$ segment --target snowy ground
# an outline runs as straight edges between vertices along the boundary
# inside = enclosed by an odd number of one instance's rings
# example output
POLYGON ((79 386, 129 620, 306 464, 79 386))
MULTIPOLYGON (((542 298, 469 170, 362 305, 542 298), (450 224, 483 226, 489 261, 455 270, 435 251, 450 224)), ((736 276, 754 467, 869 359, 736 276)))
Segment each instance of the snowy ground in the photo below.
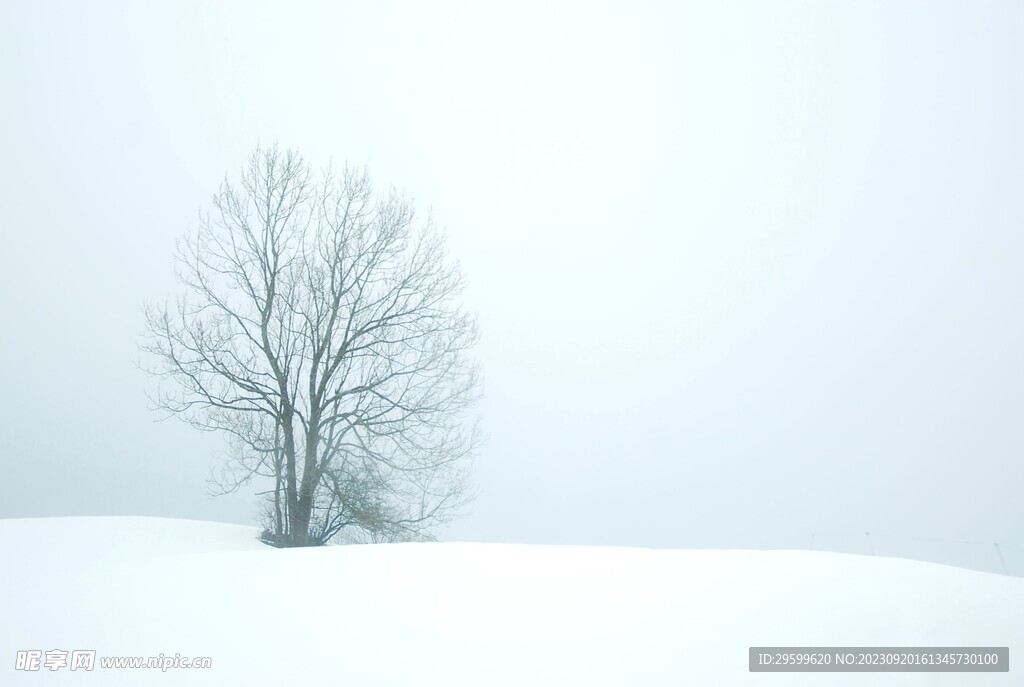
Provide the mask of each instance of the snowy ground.
POLYGON ((0 543, 5 561, 0 571, 0 671, 1 685, 429 685, 490 687, 496 685, 698 685, 703 686, 1024 685, 1015 663, 1024 653, 1024 580, 914 561, 818 552, 694 551, 469 544, 413 544, 276 551, 256 542, 253 529, 231 525, 148 518, 54 518, 0 521, 0 543), (1010 646, 1010 674, 749 674, 746 648, 764 646, 1010 646), (94 670, 16 671, 18 650, 96 650, 94 670), (101 669, 100 657, 162 655, 212 658, 211 669, 101 669))

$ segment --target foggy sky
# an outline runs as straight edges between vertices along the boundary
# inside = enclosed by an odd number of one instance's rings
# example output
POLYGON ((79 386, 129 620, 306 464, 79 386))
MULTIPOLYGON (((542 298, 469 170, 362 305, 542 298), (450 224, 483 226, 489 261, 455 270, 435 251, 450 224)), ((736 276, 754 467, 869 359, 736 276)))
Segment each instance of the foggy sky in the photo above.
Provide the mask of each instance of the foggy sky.
POLYGON ((1024 103, 1024 6, 1017 2, 903 3, 502 3, 34 3, 0 2, 0 256, 1 464, 0 516, 139 514, 256 523, 252 495, 210 499, 204 481, 224 443, 173 420, 155 424, 144 393, 152 384, 136 367, 143 301, 176 294, 172 257, 175 239, 191 227, 226 173, 234 174, 259 142, 296 148, 315 164, 366 163, 378 185, 404 188, 442 224, 470 282, 465 302, 480 316, 485 398, 478 411, 488 440, 475 465, 479 497, 469 515, 443 532, 444 539, 686 547, 808 547, 811 541, 859 552, 869 530, 879 548, 905 554, 887 535, 976 542, 968 556, 991 556, 982 543, 1000 542, 1018 573, 1024 571, 1023 273, 1024 103))

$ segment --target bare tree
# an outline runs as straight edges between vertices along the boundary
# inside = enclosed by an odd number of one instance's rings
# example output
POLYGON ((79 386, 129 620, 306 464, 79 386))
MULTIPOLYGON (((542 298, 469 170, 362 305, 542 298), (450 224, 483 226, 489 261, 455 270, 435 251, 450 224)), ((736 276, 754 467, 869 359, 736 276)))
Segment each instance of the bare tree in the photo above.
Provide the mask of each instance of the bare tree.
POLYGON ((153 399, 157 406, 201 429, 229 435, 229 459, 217 485, 229 492, 256 478, 268 481, 267 538, 280 545, 324 544, 343 532, 348 540, 389 541, 430 537, 431 528, 453 516, 467 502, 468 468, 478 437, 464 416, 478 396, 477 370, 466 354, 477 338, 476 321, 455 303, 464 283, 457 265, 446 256, 443 239, 430 221, 418 222, 411 203, 395 191, 375 195, 365 170, 315 174, 298 153, 256 149, 235 185, 226 179, 196 229, 179 243, 177 276, 188 292, 173 303, 146 306, 147 334, 142 347, 154 363, 147 369, 167 380, 153 399))

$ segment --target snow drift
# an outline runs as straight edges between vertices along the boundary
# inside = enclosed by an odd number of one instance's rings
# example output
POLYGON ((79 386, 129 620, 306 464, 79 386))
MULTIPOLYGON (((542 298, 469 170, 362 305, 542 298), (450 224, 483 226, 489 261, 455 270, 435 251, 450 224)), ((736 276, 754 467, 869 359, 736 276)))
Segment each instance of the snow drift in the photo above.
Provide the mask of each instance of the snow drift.
POLYGON ((255 529, 231 525, 150 518, 55 518, 0 521, 0 542, 5 560, 0 577, 0 684, 9 685, 442 685, 701 685, 714 686, 843 685, 1022 685, 1013 664, 1024 648, 1024 579, 906 560, 817 552, 783 551, 676 550, 443 543, 276 550, 258 543, 255 529), (919 646, 1010 646, 1010 674, 768 674, 747 672, 748 646, 919 646), (82 671, 14 670, 18 650, 95 650, 98 657, 175 655, 212 658, 212 667, 203 670, 104 668, 82 671))

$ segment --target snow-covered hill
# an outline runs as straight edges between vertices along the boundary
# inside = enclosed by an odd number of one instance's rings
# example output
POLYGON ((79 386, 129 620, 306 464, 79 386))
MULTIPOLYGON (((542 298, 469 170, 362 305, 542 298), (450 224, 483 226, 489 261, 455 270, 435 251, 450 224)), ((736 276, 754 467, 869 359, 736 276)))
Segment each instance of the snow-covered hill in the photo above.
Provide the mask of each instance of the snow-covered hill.
POLYGON ((816 552, 703 550, 693 551, 474 544, 415 544, 276 550, 256 542, 254 529, 230 525, 148 518, 56 518, 0 521, 0 685, 439 685, 443 686, 548 685, 850 686, 855 685, 1024 685, 1013 661, 1024 651, 1024 580, 913 561, 816 552), (1010 674, 751 674, 747 669, 748 646, 916 646, 1010 646, 1010 674), (96 650, 94 670, 15 670, 19 650, 96 650), (209 669, 101 668, 101 657, 160 656, 211 657, 209 669))

